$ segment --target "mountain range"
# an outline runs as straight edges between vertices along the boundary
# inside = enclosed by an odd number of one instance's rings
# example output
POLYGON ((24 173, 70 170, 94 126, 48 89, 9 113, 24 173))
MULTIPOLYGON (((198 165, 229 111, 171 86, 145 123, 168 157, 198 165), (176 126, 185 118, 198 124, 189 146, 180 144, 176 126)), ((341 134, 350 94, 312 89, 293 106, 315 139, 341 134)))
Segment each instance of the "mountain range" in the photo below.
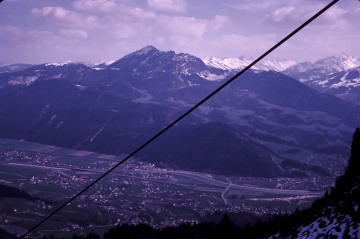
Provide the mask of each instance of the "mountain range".
POLYGON ((319 78, 332 74, 353 69, 360 66, 360 59, 358 58, 352 57, 344 53, 337 56, 328 57, 317 61, 313 63, 309 62, 304 62, 290 67, 284 70, 283 73, 299 80, 303 82, 319 78))
MULTIPOLYGON (((262 60, 252 68, 253 70, 266 71, 277 71, 298 80, 303 83, 312 88, 327 94, 333 95, 351 103, 359 104, 359 89, 358 87, 359 77, 356 72, 356 68, 360 67, 360 58, 350 56, 344 53, 334 56, 328 57, 312 62, 302 62, 298 63, 293 60, 262 60)), ((228 72, 232 71, 235 72, 244 68, 256 59, 254 58, 241 56, 236 58, 221 58, 212 56, 201 60, 204 64, 214 69, 219 69, 228 72)), ((98 63, 84 63, 67 61, 60 63, 49 63, 58 66, 68 64, 82 64, 96 70, 103 70, 116 61, 110 61, 98 63)), ((9 64, 0 66, 0 73, 10 73, 23 70, 34 65, 29 64, 9 64)), ((213 74, 207 71, 198 71, 199 76, 208 80, 217 81, 225 79, 229 74, 213 74)), ((137 53, 141 54, 151 50, 153 47, 149 45, 137 53)), ((183 53, 183 56, 188 55, 183 53)))
MULTIPOLYGON (((357 104, 359 104, 359 83, 360 79, 357 70, 360 66, 360 58, 352 57, 344 53, 342 53, 336 56, 327 57, 314 62, 305 62, 297 63, 292 60, 262 60, 251 69, 263 71, 277 71, 298 80, 303 83, 312 88, 328 94, 333 95, 347 101, 357 104)), ((256 59, 252 58, 243 57, 233 58, 226 58, 211 57, 203 59, 205 64, 219 69, 228 70, 233 70, 237 71, 243 69, 256 59)))
MULTIPOLYGON (((225 80, 235 74, 234 69, 218 68, 190 54, 160 51, 154 47, 148 46, 113 62, 100 64, 91 67, 81 63, 51 63, 31 66, 21 70, 0 73, 0 137, 20 139, 71 148, 90 150, 111 154, 129 153, 219 86, 225 80)), ((360 119, 359 107, 335 97, 318 91, 282 73, 258 68, 247 72, 163 136, 137 157, 167 167, 178 168, 217 173, 264 177, 287 176, 309 177, 323 175, 339 175, 342 171, 343 163, 347 158, 348 140, 354 127, 358 126, 360 119), (308 167, 285 163, 293 160, 300 162, 308 167)))

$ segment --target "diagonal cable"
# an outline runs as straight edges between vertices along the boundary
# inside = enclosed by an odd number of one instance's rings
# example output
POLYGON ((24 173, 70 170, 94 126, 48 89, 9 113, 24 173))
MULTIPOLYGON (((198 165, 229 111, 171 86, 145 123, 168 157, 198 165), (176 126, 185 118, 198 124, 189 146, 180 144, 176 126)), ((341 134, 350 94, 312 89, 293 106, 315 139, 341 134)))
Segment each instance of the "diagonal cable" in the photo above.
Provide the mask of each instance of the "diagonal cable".
POLYGON ((211 98, 252 67, 280 46, 313 21, 339 1, 340 0, 334 0, 327 5, 297 28, 268 50, 242 70, 232 77, 211 93, 192 107, 171 123, 144 143, 130 154, 107 171, 72 197, 51 213, 31 228, 24 234, 20 238, 24 238, 41 225, 65 207, 86 191, 97 183, 121 165, 140 151, 159 137, 192 112, 211 98))

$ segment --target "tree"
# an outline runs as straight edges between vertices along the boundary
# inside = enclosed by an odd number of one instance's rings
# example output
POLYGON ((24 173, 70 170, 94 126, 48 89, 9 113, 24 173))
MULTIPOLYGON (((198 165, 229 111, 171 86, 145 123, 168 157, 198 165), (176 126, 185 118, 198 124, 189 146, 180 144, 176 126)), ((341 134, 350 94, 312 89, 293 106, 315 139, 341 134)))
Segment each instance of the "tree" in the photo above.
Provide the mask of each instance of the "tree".
POLYGON ((346 171, 346 174, 351 177, 355 177, 360 176, 360 169, 359 171, 360 165, 360 129, 358 128, 357 128, 353 136, 353 139, 351 149, 351 154, 346 171))
POLYGON ((100 239, 100 236, 97 234, 93 233, 89 233, 86 237, 86 239, 100 239))

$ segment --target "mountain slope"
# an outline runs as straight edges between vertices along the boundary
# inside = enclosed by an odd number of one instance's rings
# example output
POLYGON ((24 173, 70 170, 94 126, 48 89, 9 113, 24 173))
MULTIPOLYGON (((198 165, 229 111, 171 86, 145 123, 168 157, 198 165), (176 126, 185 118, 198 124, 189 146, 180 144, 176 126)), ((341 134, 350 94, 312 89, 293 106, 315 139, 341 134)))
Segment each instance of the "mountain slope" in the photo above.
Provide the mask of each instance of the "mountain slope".
POLYGON ((343 71, 312 80, 304 82, 309 86, 322 92, 332 95, 337 96, 337 97, 356 104, 360 104, 360 67, 356 67, 349 70, 343 71))
POLYGON ((148 161, 158 162, 182 169, 189 169, 199 171, 216 172, 220 171, 227 174, 248 176, 261 177, 272 177, 281 175, 279 167, 272 161, 270 151, 262 145, 255 142, 240 132, 227 125, 220 123, 214 122, 200 125, 186 125, 175 128, 153 143, 153 145, 139 154, 140 157, 148 161))

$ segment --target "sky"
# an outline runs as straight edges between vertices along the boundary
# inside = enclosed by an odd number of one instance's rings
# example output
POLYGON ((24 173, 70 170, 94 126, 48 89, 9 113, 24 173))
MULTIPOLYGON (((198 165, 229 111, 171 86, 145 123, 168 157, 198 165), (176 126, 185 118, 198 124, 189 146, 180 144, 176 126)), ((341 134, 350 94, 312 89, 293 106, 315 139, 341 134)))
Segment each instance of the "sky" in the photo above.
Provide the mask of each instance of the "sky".
MULTIPOLYGON (((202 58, 213 56, 222 57, 238 57, 243 56, 258 57, 327 4, 331 0, 72 0, 4 0, 0 5, 0 64, 23 63, 38 64, 50 62, 76 61, 87 62, 98 62, 115 60, 151 44, 162 52, 172 50, 178 53, 187 53, 202 58)), ((302 31, 270 55, 267 59, 291 59, 298 62, 312 61, 329 56, 345 53, 360 58, 360 0, 340 0, 339 2, 302 31)))

